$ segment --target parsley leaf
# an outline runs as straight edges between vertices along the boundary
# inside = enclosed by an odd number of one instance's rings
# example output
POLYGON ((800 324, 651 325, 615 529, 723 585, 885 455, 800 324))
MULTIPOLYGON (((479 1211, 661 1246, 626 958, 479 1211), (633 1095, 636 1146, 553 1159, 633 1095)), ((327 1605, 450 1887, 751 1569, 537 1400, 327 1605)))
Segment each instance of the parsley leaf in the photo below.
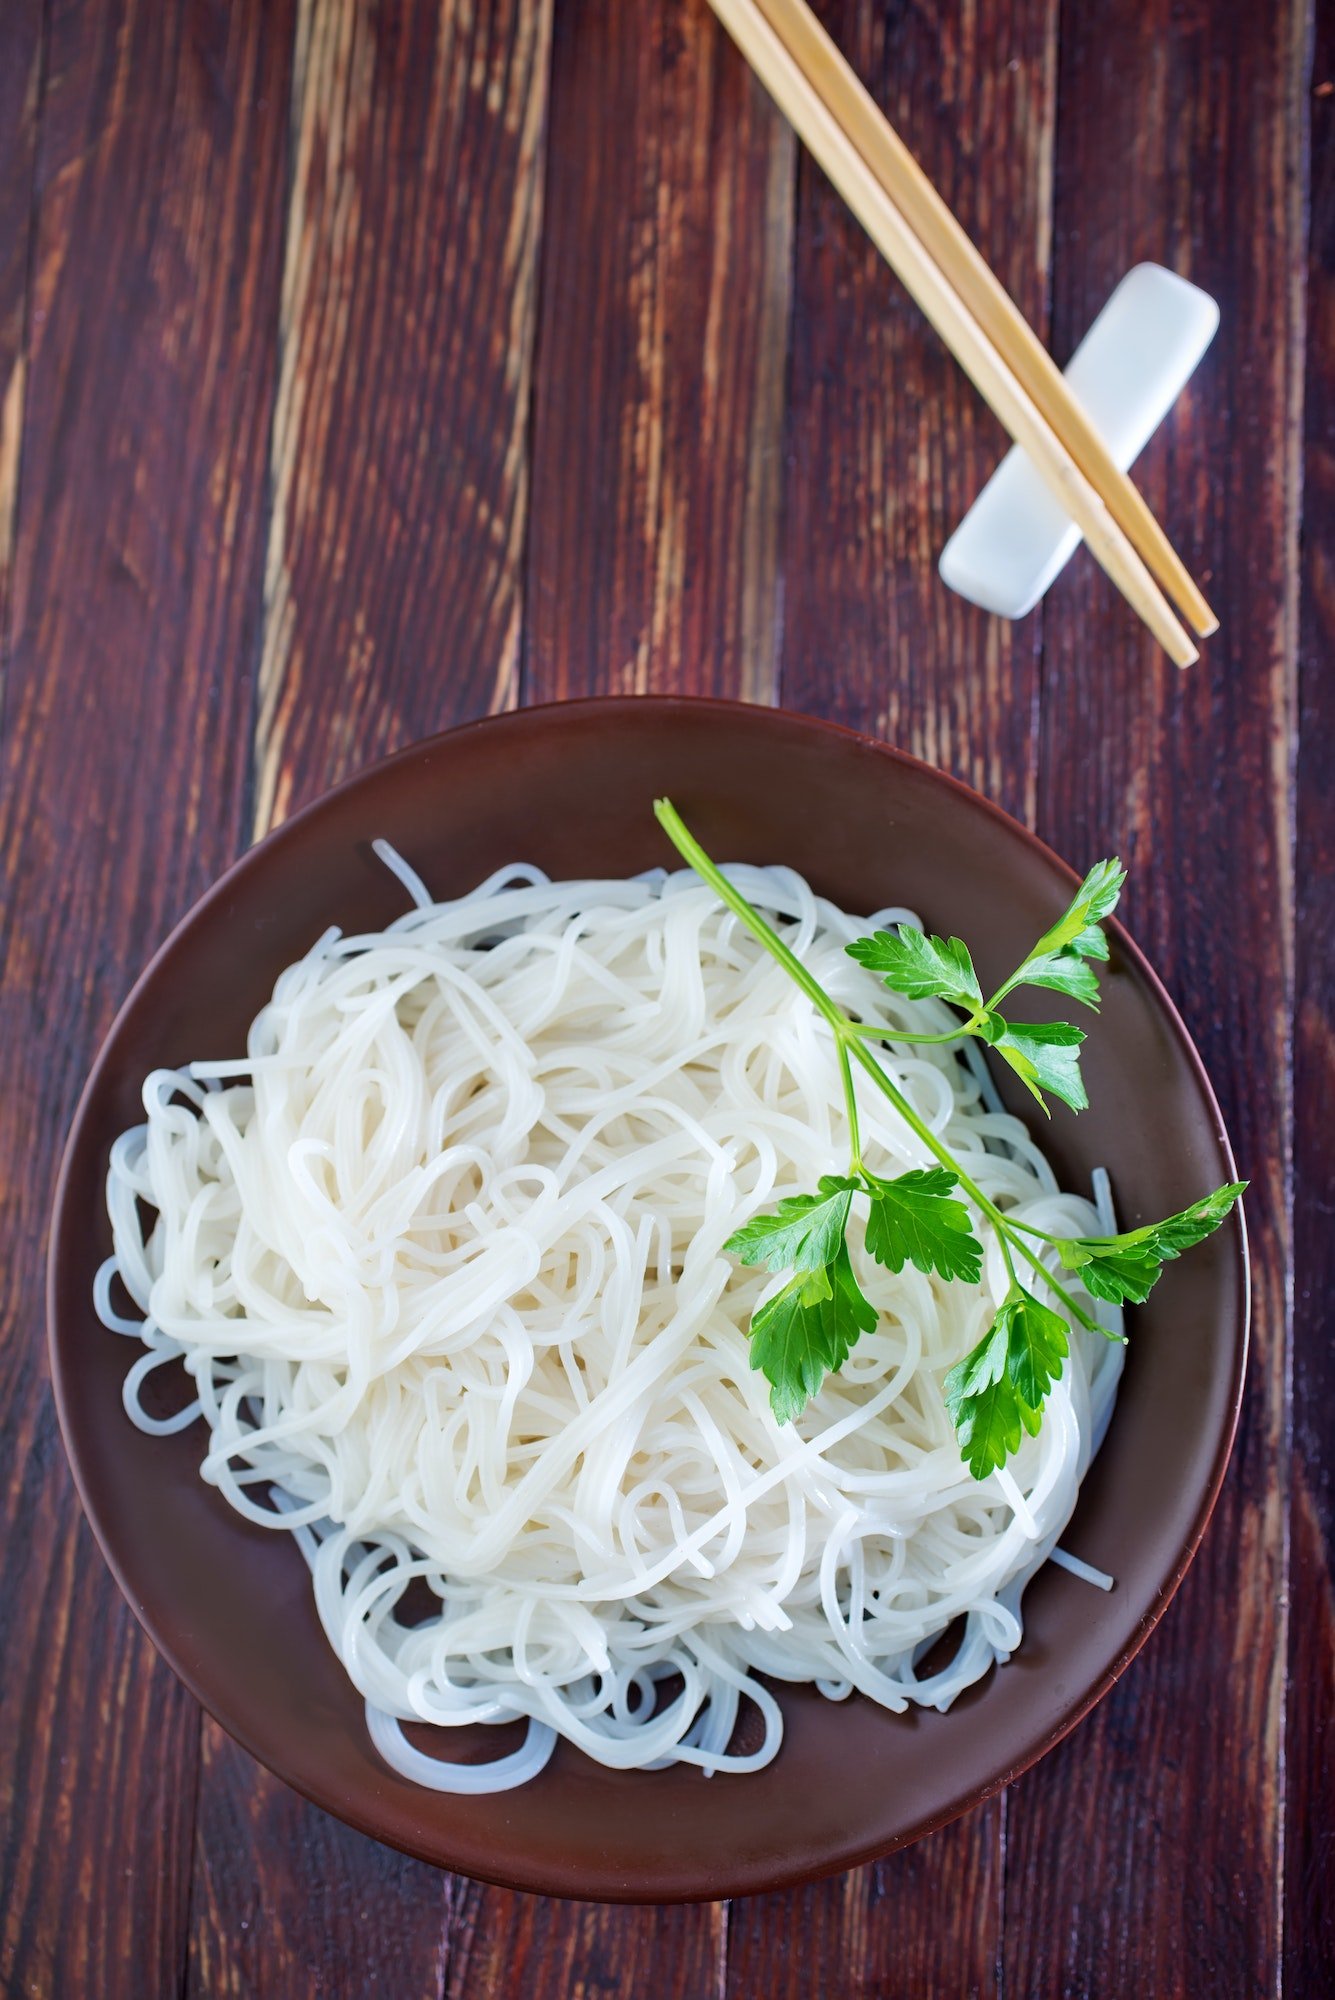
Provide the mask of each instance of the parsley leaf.
POLYGON ((812 1271, 831 1263, 844 1240, 852 1194, 859 1183, 847 1177, 822 1176, 817 1194, 801 1194, 783 1199, 772 1213, 759 1214, 730 1237, 723 1247, 748 1264, 764 1264, 776 1272, 786 1269, 812 1271))
MULTIPOLYGON (((1014 983, 1056 990, 1076 999, 1097 1012, 1099 1005, 1099 989, 1096 975, 1086 956, 1073 947, 1029 959, 1014 983)), ((1089 934, 1102 942, 1102 933, 1096 930, 1089 934)))
POLYGON ((907 1261, 923 1272, 975 1284, 981 1276, 981 1249, 965 1204, 951 1196, 959 1184, 957 1176, 943 1167, 911 1170, 889 1181, 864 1172, 864 1186, 871 1200, 865 1235, 867 1251, 892 1272, 899 1272, 907 1261))
POLYGON ((833 1261, 819 1270, 800 1272, 753 1315, 750 1330, 750 1363, 770 1381, 770 1405, 779 1423, 791 1422, 818 1392, 826 1375, 840 1369, 860 1334, 875 1330, 878 1315, 863 1294, 853 1273, 846 1245, 841 1242, 833 1261))
POLYGON ((1226 1218, 1249 1183, 1244 1181, 1225 1185, 1169 1218, 1128 1233, 1130 1242, 1151 1248, 1165 1261, 1171 1261, 1213 1233, 1226 1218))
POLYGON ((1098 924, 1114 910, 1127 873, 1116 858, 1095 863, 1062 917, 1038 941, 1022 963, 988 1004, 994 1009, 1007 994, 1022 984, 1060 991, 1094 1009, 1098 1008, 1098 985, 1090 959, 1107 961, 1108 943, 1098 924))
POLYGON ((1099 933, 1098 942, 1091 954, 1087 941, 1092 929, 1115 909, 1127 873, 1117 858, 1099 861, 1089 871, 1071 903, 1056 924, 1038 940, 1029 958, 1036 958, 1070 947, 1085 955, 1106 956, 1106 944, 1099 933))
MULTIPOLYGON (((1007 1328, 1007 1371, 1022 1404, 1031 1414, 1040 1410, 1052 1384, 1061 1375, 1063 1362, 1069 1351, 1067 1323, 1060 1314, 1046 1306, 1017 1284, 1004 1302, 998 1316, 1007 1328)), ((1036 1423, 1027 1426, 1036 1433, 1036 1423)))
POLYGON ((984 1037, 1026 1085, 1046 1114, 1049 1110, 1042 1093, 1046 1089, 1076 1111, 1086 1108, 1088 1101, 1080 1072, 1078 1051, 1085 1038, 1083 1031, 1069 1023, 1015 1023, 993 1014, 984 1025, 984 1037))
POLYGON ((942 1388, 964 1459, 975 1479, 983 1479, 1018 1448, 1022 1428, 1036 1435, 1041 1421, 1040 1410, 1068 1352, 1067 1322, 1015 1282, 982 1340, 947 1375, 942 1388))
POLYGON ((1014 1389, 1006 1373, 1007 1333, 998 1316, 981 1341, 945 1378, 943 1393, 960 1444, 961 1456, 975 1479, 982 1479, 1019 1447, 1021 1432, 1020 1418, 1014 1389))
POLYGON ((1082 1283, 1091 1296, 1115 1305, 1144 1303, 1163 1269, 1160 1260, 1141 1251, 1119 1248, 1111 1244, 1099 1248, 1093 1239, 1067 1239, 1060 1242, 1062 1263, 1066 1269, 1078 1272, 1082 1283))
POLYGON ((1215 1231, 1232 1210, 1248 1183, 1229 1183, 1165 1220, 1107 1238, 1060 1239, 1058 1245, 1064 1267, 1077 1273, 1091 1296, 1116 1304, 1145 1302, 1163 1267, 1215 1231))
POLYGON ((943 939, 902 923, 895 933, 882 930, 848 944, 846 953, 868 969, 882 974, 885 986, 909 998, 941 997, 970 1011, 982 1006, 982 994, 970 954, 959 938, 943 939))

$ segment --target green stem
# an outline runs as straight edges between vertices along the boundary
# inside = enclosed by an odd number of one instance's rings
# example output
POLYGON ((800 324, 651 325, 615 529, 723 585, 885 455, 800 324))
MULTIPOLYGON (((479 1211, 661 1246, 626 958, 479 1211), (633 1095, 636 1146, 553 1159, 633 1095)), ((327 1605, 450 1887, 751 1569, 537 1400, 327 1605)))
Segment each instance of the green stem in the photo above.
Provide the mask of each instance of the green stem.
POLYGON ((1001 1000, 1007 997, 1021 982, 1018 973, 1000 987, 996 991, 986 1002, 983 1012, 986 1016, 992 1013, 999 1007, 1001 1000))
POLYGON ((1040 1276, 1076 1320, 1089 1331, 1104 1331, 1094 1319, 1082 1309, 1024 1241, 1015 1234, 1015 1227, 964 1170, 958 1160, 922 1120, 908 1101, 860 1043, 853 1043, 853 1052, 884 1094, 919 1138, 956 1177, 960 1185, 992 1223, 1000 1239, 1008 1268, 1014 1276, 1008 1245, 1012 1245, 1040 1276))
POLYGON ((655 815, 674 846, 691 867, 720 897, 764 948, 781 964, 833 1028, 842 1035, 845 1018, 820 985, 770 926, 730 882, 694 839, 668 799, 658 799, 654 805, 655 815))
POLYGON ((846 1102, 853 1103, 852 1079, 847 1056, 852 1054, 915 1133, 941 1163, 949 1169, 995 1223, 1005 1226, 1000 1212, 962 1171, 959 1165, 851 1030, 862 1024, 849 1023, 816 980, 697 843, 668 799, 655 801, 655 816, 681 855, 742 922, 754 938, 782 965, 821 1013, 835 1033, 846 1077, 846 1102))
POLYGON ((1015 1227, 965 1171, 959 1161, 919 1116, 911 1104, 859 1040, 850 1040, 849 1045, 854 1056, 920 1140, 956 1178, 961 1186, 993 1224, 1006 1251, 1008 1241, 1042 1277, 1054 1294, 1082 1326, 1091 1331, 1103 1331, 1095 1320, 1081 1308, 1041 1261, 1015 1233, 1015 1227))
POLYGON ((849 1043, 853 1055, 910 1128, 944 1166, 948 1168, 983 1211, 999 1226, 1005 1227, 1004 1216, 963 1170, 956 1158, 919 1115, 909 1101, 860 1042, 849 1043))
POLYGON ((856 1171, 860 1171, 859 1136, 854 1085, 848 1058, 851 1054, 927 1149, 947 1168, 997 1230, 1010 1271, 1014 1275, 1007 1243, 1013 1244, 1080 1324, 1091 1330, 1102 1330, 1018 1237, 1002 1211, 981 1190, 876 1061, 856 1033, 861 1024, 850 1023, 802 963, 704 852, 667 799, 655 801, 655 815, 680 854, 733 912, 762 947, 781 964, 830 1025, 836 1037, 850 1128, 850 1142, 856 1171))
POLYGON ((1013 1234, 1008 1224, 1005 1232, 1015 1247, 1074 1319, 1088 1331, 1103 1333, 1107 1338, 1117 1339, 1078 1304, 1067 1290, 1025 1243, 1013 1234))
POLYGON ((851 1037, 926 1045, 939 1045, 948 1044, 970 1034, 976 1034, 976 1029, 966 1024, 942 1033, 926 1033, 910 1032, 899 1027, 851 1021, 846 1021, 845 1031, 851 1037))
POLYGON ((850 1156, 849 1176, 860 1176, 863 1170, 860 1143, 860 1132, 855 1090, 845 1039, 837 1037, 836 1046, 844 1093, 849 1132, 850 1156))
MULTIPOLYGON (((1062 1238, 1007 1216, 1003 1231, 1067 1309, 1087 1330, 1100 1332, 1110 1339, 1118 1337, 1080 1307, 1065 1287, 1015 1233, 1021 1231, 1052 1246, 1057 1246, 1062 1238)), ((1118 1244, 1119 1238, 1081 1238, 1080 1240, 1102 1246, 1118 1244)))

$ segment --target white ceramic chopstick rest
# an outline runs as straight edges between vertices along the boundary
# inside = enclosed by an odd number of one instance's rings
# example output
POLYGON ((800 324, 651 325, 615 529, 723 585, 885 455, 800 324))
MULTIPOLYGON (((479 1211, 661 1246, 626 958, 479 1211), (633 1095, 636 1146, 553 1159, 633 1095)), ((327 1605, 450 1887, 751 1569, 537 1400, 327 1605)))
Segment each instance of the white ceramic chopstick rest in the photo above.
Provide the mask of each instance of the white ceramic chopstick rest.
MULTIPOLYGON (((1163 267, 1148 262, 1133 268, 1117 286, 1064 371, 1066 380, 1104 440, 1119 469, 1128 470, 1173 405, 1209 345, 1219 322, 1219 307, 1208 294, 1163 267)), ((938 569, 947 586, 984 609, 1007 618, 1020 618, 1035 606, 1079 546, 1081 534, 1017 446, 1009 452, 943 550, 938 569)))

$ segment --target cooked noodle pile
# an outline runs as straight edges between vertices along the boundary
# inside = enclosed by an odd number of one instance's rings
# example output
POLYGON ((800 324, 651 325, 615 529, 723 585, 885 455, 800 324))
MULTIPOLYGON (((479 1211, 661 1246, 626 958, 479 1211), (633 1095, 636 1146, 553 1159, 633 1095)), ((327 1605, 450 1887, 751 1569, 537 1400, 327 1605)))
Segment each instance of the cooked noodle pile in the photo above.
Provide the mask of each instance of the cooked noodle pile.
MULTIPOLYGON (((992 1237, 978 1286, 880 1268, 850 1231, 856 1275, 881 1319, 795 1426, 776 1425, 746 1342, 752 1308, 782 1282, 723 1253, 724 1240, 755 1212, 848 1166, 846 1125, 835 1047, 811 1005, 693 875, 552 884, 530 867, 509 867, 457 902, 433 905, 409 869, 385 849, 417 907, 381 934, 325 937, 284 975, 251 1029, 246 1059, 153 1073, 143 1089, 147 1120, 115 1145, 107 1190, 116 1250, 98 1280, 102 1319, 145 1345, 126 1378, 126 1408, 144 1430, 208 1427, 202 1472, 240 1513, 301 1540, 326 1633, 363 1696, 376 1746, 397 1770, 443 1789, 499 1790, 539 1772, 559 1734, 607 1766, 748 1771, 775 1756, 783 1728, 769 1681, 813 1682, 834 1699, 856 1688, 886 1707, 945 1706, 1019 1643, 1021 1591, 1064 1527, 1114 1397, 1122 1348, 1079 1331, 1036 1438, 981 1484, 964 1467, 940 1391, 943 1375, 983 1334, 1007 1279, 992 1237), (522 1749, 486 1765, 426 1756, 400 1730, 409 1718, 445 1725, 530 1718, 522 1749), (181 1362, 197 1396, 178 1416, 151 1417, 140 1397, 154 1369, 181 1362), (961 1634, 947 1664, 920 1665, 955 1620, 961 1634), (142 1319, 116 1310, 117 1273, 142 1319)), ((1047 1161, 974 1069, 947 1050, 894 1047, 894 1027, 947 1027, 946 1009, 897 999, 843 952, 867 926, 821 901, 789 870, 737 868, 732 876, 845 1008, 887 1026, 886 1067, 991 1198, 1035 1225, 1073 1235, 1097 1226, 1092 1205, 1058 1189, 1047 1161)), ((882 1175, 925 1163, 923 1149, 879 1094, 860 1092, 865 1164, 882 1175)))

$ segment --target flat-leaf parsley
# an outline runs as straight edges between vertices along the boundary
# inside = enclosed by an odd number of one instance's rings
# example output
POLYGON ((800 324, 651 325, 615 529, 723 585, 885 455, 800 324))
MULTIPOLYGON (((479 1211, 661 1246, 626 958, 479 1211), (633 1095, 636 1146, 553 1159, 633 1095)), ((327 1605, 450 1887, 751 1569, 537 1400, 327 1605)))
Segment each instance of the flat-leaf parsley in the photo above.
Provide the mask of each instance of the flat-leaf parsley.
POLYGON ((1117 1305, 1144 1302, 1165 1265, 1220 1227, 1247 1184, 1229 1183, 1161 1222, 1107 1236, 1061 1238, 1012 1219, 986 1196, 881 1067, 868 1041, 947 1044, 976 1036, 1016 1073, 1046 1113, 1049 1094, 1079 1112, 1088 1103, 1078 1061, 1085 1033, 1072 1023, 1022 1023, 1000 1013, 1000 1002, 1022 985, 1055 990, 1095 1010, 1099 1000, 1096 966, 1109 958, 1101 923, 1115 907, 1126 874, 1116 859, 1096 863, 1061 916, 1036 942, 1013 974, 986 1000, 966 944, 903 924, 850 943, 848 954, 905 999, 937 999, 961 1011, 960 1022, 945 1032, 919 1033, 856 1021, 841 1010, 779 936, 701 849, 668 800, 655 802, 657 819, 678 851, 806 993, 834 1036, 847 1110, 850 1158, 847 1174, 822 1176, 815 1191, 789 1196, 739 1229, 724 1246, 743 1262, 793 1274, 752 1316, 751 1362, 770 1382, 770 1405, 780 1423, 793 1420, 878 1319, 851 1266, 847 1232, 857 1218, 869 1256, 895 1273, 908 1265, 947 1282, 980 1283, 984 1254, 973 1211, 998 1241, 1010 1284, 982 1339, 946 1376, 941 1389, 966 1463, 975 1478, 984 1479, 1040 1428, 1042 1407, 1068 1356, 1071 1325, 1106 1333, 1041 1258, 1043 1245, 1093 1298, 1117 1305), (938 1163, 887 1180, 869 1172, 862 1162, 853 1065, 867 1074, 938 1163), (1021 1282, 1018 1266, 1051 1297, 1048 1304, 1021 1282))

